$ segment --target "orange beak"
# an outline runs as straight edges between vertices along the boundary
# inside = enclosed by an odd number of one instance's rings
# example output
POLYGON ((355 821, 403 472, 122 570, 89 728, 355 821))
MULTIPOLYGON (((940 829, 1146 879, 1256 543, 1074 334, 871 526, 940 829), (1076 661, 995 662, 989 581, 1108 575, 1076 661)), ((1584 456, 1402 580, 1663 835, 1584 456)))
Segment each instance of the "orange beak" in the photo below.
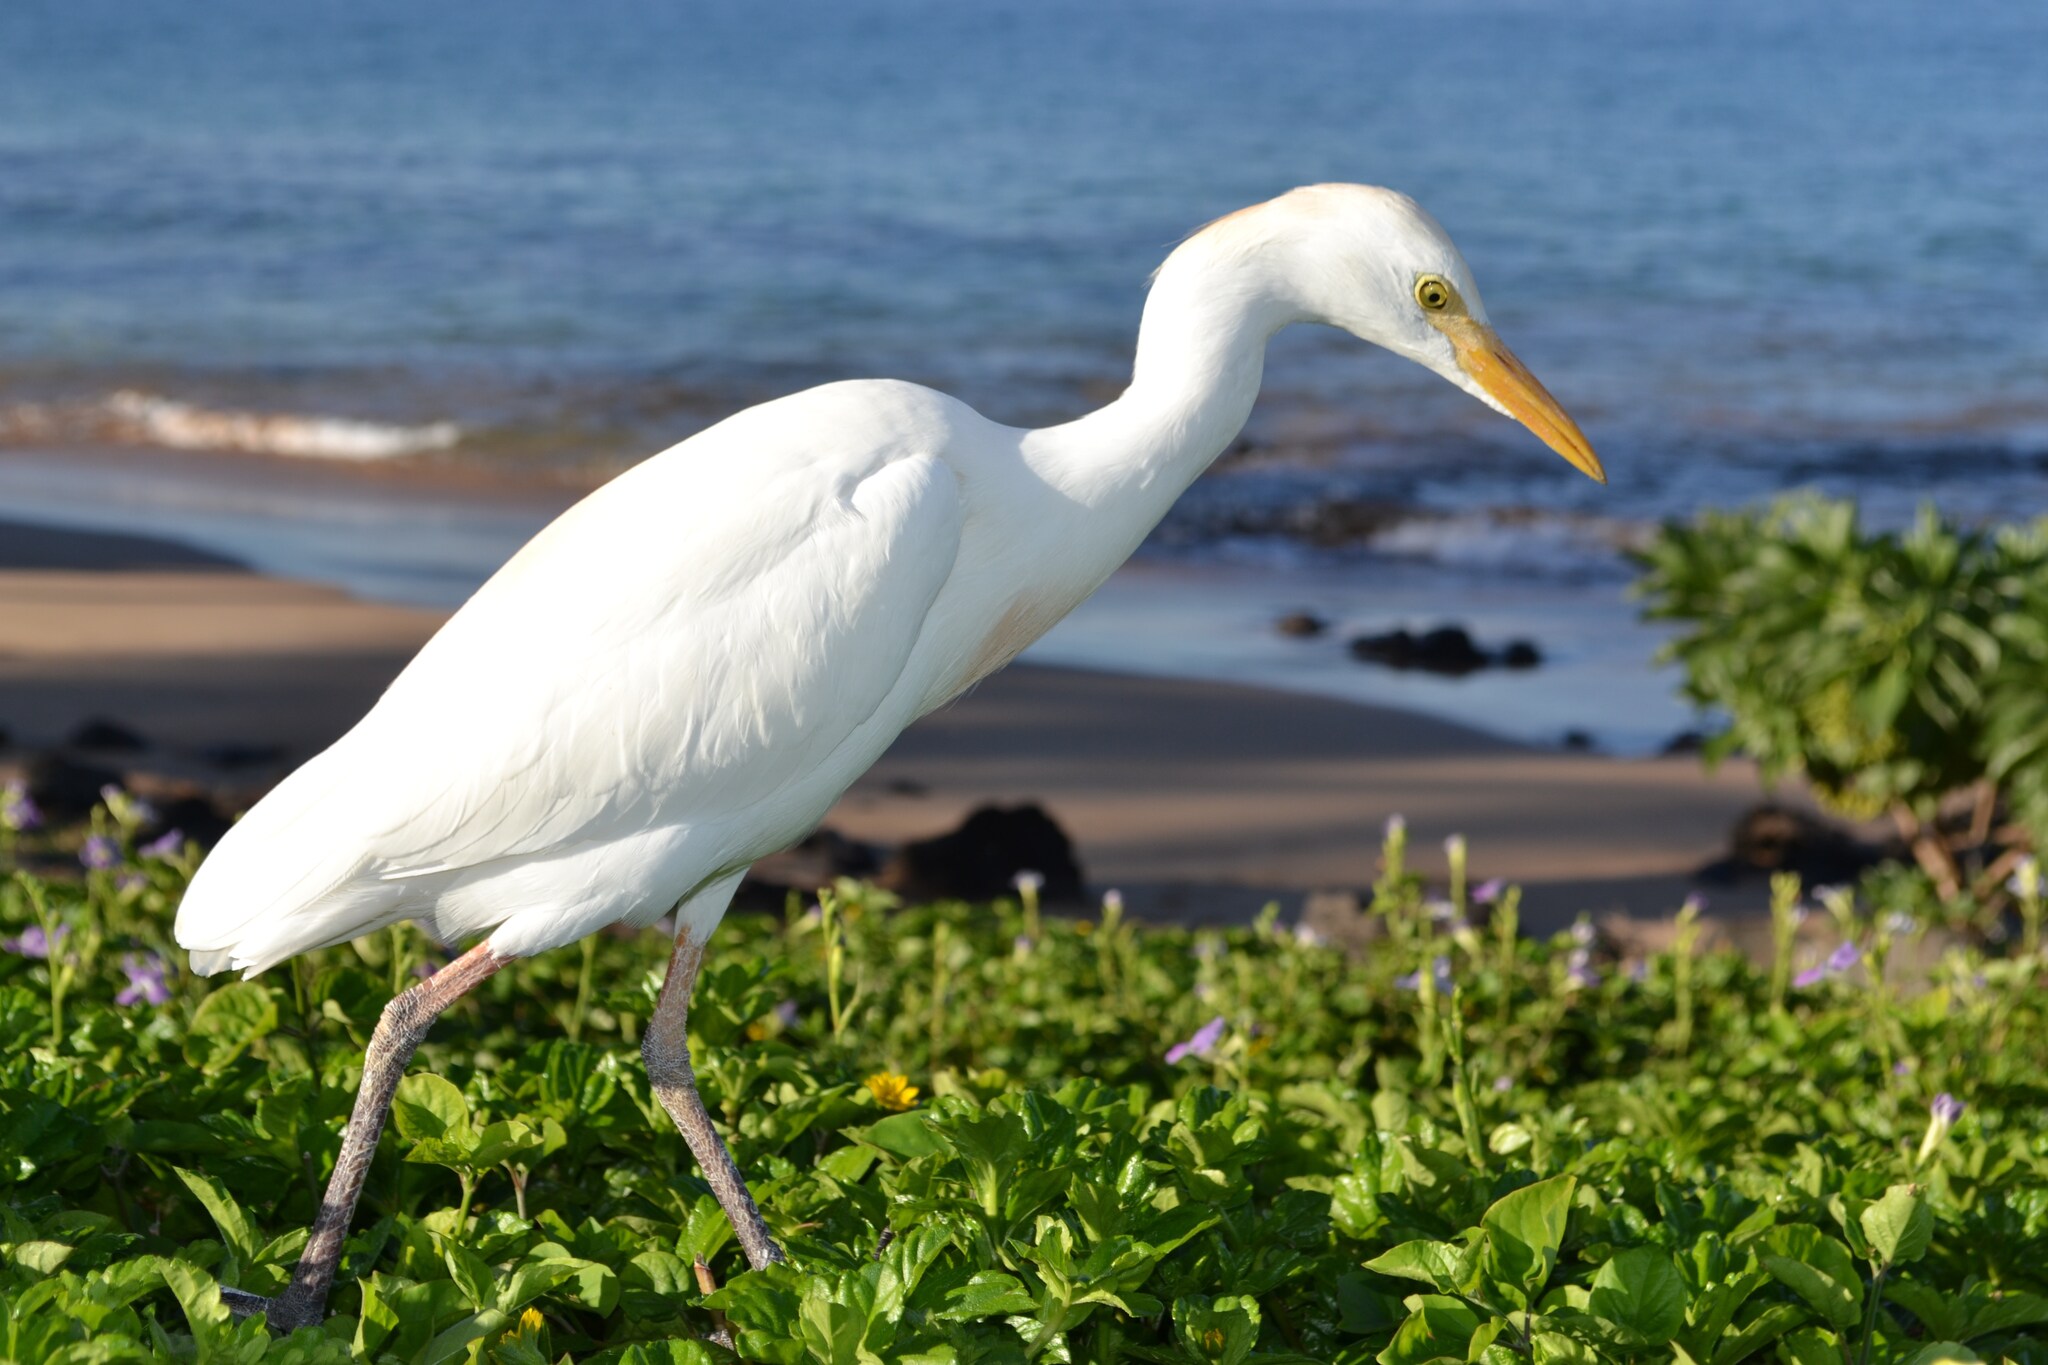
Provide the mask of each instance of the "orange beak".
POLYGON ((1453 344, 1458 365, 1480 388, 1568 462, 1600 484, 1608 482, 1604 468, 1582 431, 1538 380, 1489 327, 1462 315, 1432 320, 1453 344))

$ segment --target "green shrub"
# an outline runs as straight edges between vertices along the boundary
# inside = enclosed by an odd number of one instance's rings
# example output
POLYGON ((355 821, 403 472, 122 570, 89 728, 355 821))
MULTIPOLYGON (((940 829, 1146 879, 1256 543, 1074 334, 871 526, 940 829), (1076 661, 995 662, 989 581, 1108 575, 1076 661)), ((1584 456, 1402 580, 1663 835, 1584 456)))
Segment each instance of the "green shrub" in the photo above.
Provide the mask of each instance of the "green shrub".
MULTIPOLYGON (((611 938, 509 967, 444 1018, 421 1051, 367 1186, 328 1323, 282 1342, 224 1315, 215 1285, 275 1291, 297 1254, 338 1144, 365 1039, 384 1000, 431 952, 410 930, 315 954, 251 982, 212 985, 161 968, 190 857, 124 859, 76 884, 0 883, 0 1359, 19 1361, 717 1362, 710 1332, 727 1323, 743 1358, 781 1365, 1030 1361, 1234 1365, 1564 1361, 2048 1361, 2048 1008, 2037 958, 1954 957, 1910 999, 1845 967, 1810 978, 1725 957, 1658 956, 1627 971, 1572 934, 1542 944, 1515 939, 1512 892, 1485 926, 1460 887, 1438 905, 1402 870, 1396 838, 1373 911, 1389 931, 1364 962, 1285 930, 1271 917, 1232 931, 1135 928, 1115 913, 1071 921, 1012 904, 904 907, 850 893, 827 915, 737 916, 720 931, 691 1016, 700 1083, 791 1262, 751 1273, 642 1072, 635 1047, 666 953, 658 934, 611 938)), ((1845 923, 1879 957, 1894 931, 1878 916, 1845 923)))
POLYGON ((1959 530, 1927 510, 1902 535, 1867 531, 1850 503, 1800 495, 1761 511, 1709 512, 1690 525, 1666 525, 1641 555, 1647 616, 1683 626, 1665 653, 1683 666, 1689 699, 1727 718, 1727 728, 1709 745, 1710 758, 1738 750, 1753 758, 1768 779, 1803 778, 1824 803, 1853 818, 1889 817, 1944 897, 1993 896, 2025 846, 2048 830, 2048 705, 2041 696, 2048 669, 2048 537, 2039 526, 1986 533, 1959 530), (2022 823, 2000 829, 1996 817, 2008 808, 2022 823))

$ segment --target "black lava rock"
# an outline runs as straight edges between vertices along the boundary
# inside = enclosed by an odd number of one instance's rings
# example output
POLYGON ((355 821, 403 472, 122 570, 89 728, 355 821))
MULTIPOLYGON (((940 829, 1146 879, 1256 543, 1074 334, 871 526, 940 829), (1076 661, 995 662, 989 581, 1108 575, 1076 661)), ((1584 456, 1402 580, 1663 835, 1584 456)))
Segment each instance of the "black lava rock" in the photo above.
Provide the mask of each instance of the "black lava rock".
POLYGON ((1538 667, 1542 661, 1541 652, 1533 642, 1523 639, 1518 639, 1508 643, 1502 651, 1499 660, 1502 666, 1511 669, 1528 669, 1538 667))
POLYGON ((1463 676, 1488 666, 1488 657, 1478 649, 1467 632, 1457 626, 1444 626, 1418 635, 1403 629, 1380 635, 1358 637, 1350 642, 1350 651, 1354 657, 1404 671, 1423 671, 1448 676, 1463 676))
POLYGON ((1296 638, 1313 638, 1323 634, 1329 629, 1329 621, 1306 611, 1283 615, 1275 623, 1275 628, 1281 635, 1296 638))
POLYGON ((78 749, 102 752, 139 752, 148 748, 148 742, 137 732, 120 722, 102 717, 92 717, 80 724, 67 739, 67 745, 78 749))
POLYGON ((1070 840, 1058 824, 1036 803, 1013 807, 979 806, 954 831, 904 845, 884 864, 876 883, 913 900, 945 899, 986 900, 1011 893, 1017 873, 1032 870, 1044 878, 1041 896, 1047 902, 1078 902, 1082 895, 1082 875, 1070 840))
POLYGON ((121 784, 122 776, 117 770, 56 754, 42 754, 28 765, 25 777, 28 793, 47 819, 61 823, 85 818, 101 800, 100 794, 102 787, 121 784))

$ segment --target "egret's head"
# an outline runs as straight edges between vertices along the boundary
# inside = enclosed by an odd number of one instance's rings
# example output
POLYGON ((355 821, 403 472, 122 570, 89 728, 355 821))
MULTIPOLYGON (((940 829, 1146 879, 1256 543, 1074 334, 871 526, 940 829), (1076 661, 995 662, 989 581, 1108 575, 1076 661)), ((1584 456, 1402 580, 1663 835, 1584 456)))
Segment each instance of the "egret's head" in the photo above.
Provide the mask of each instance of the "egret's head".
POLYGON ((1215 226, 1262 238, 1285 254, 1287 286, 1303 315, 1340 327, 1427 367, 1525 426, 1578 469, 1604 484, 1605 470, 1578 426, 1493 331, 1468 266, 1442 227, 1412 199, 1393 191, 1371 186, 1332 184, 1300 188, 1215 226))

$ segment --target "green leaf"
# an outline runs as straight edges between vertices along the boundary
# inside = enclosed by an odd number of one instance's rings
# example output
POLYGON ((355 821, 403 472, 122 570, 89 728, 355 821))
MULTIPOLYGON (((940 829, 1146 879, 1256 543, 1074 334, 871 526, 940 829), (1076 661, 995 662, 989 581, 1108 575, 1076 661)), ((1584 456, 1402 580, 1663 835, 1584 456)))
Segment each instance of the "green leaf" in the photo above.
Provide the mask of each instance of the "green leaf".
POLYGON ((1962 1344, 1950 1341, 1942 1341, 1929 1344, 1910 1357, 1905 1365, 1982 1365, 1982 1357, 1962 1344))
POLYGON ((442 1244, 443 1258, 451 1277, 473 1310, 480 1310, 492 1306, 498 1296, 493 1272, 489 1266, 464 1246, 449 1239, 442 1244))
POLYGON ((268 987, 254 981, 239 981, 220 987, 201 1002, 186 1033, 182 1051, 186 1062, 209 1075, 218 1074, 244 1053, 250 1046, 276 1029, 278 1018, 276 1006, 268 987))
POLYGON ((1892 1185, 1883 1196, 1862 1211, 1860 1219, 1862 1230, 1884 1265, 1895 1266, 1917 1261, 1928 1250, 1934 1225, 1933 1213, 1915 1185, 1892 1185))
POLYGON ((1029 1313, 1037 1309, 1037 1301, 1016 1277, 1001 1271, 985 1270, 976 1273, 963 1285, 947 1293, 946 1306, 931 1315, 948 1321, 966 1321, 1000 1315, 1029 1313))
POLYGON ((1766 1269, 1831 1325, 1847 1329, 1859 1320, 1863 1304, 1864 1287, 1849 1250, 1840 1242, 1808 1224, 1774 1226, 1763 1236, 1770 1253, 1761 1258, 1766 1269))
POLYGON ((1626 1250, 1605 1263, 1595 1275, 1589 1299, 1590 1311, 1622 1326, 1654 1345, 1670 1341, 1683 1326, 1690 1299, 1685 1283, 1669 1254, 1658 1248, 1646 1246, 1626 1250))
POLYGON ((1411 1311, 1396 1333, 1392 1343, 1375 1357, 1380 1365, 1421 1365, 1446 1357, 1463 1361, 1470 1341, 1479 1325, 1479 1318, 1469 1306, 1455 1299, 1436 1295, 1414 1295, 1404 1301, 1411 1311))
POLYGON ((1803 1308, 1788 1304, 1771 1304, 1749 1322, 1712 1344, 1712 1365, 1734 1365, 1808 1320, 1808 1315, 1803 1308))
POLYGON ((397 1087, 391 1110, 393 1124, 401 1136, 411 1142, 433 1139, 456 1141, 470 1132, 471 1123, 467 1103, 459 1089, 441 1076, 422 1072, 406 1076, 397 1087))
POLYGON ((1210 1365, 1240 1365, 1256 1343, 1262 1316, 1257 1301, 1249 1297, 1188 1295, 1175 1299, 1172 1312, 1176 1337, 1187 1354, 1210 1365))
POLYGON ((1482 1216, 1481 1223, 1486 1235, 1482 1264, 1489 1278, 1502 1286, 1521 1307, 1533 1303, 1554 1268, 1563 1240, 1576 1181, 1573 1175, 1562 1175, 1528 1185, 1497 1200, 1482 1216))
POLYGON ((850 1130, 848 1135, 900 1158, 907 1159, 942 1154, 949 1150, 943 1140, 933 1129, 925 1111, 912 1110, 885 1118, 864 1128, 850 1130))
MULTIPOLYGON (((258 1264, 261 1246, 243 1210, 217 1179, 175 1166, 173 1171, 207 1210, 239 1268, 253 1268, 258 1264)), ((231 1268, 228 1273, 232 1275, 237 1272, 231 1268)))
POLYGON ((1455 1293, 1459 1287, 1459 1271, 1466 1249, 1452 1243, 1418 1239, 1403 1243, 1371 1261, 1365 1263, 1365 1268, 1385 1275, 1421 1281, 1442 1293, 1455 1293))
POLYGON ((1845 1365, 1840 1343, 1834 1334, 1815 1327, 1805 1327, 1787 1334, 1780 1343, 1780 1351, 1790 1365, 1845 1365))

